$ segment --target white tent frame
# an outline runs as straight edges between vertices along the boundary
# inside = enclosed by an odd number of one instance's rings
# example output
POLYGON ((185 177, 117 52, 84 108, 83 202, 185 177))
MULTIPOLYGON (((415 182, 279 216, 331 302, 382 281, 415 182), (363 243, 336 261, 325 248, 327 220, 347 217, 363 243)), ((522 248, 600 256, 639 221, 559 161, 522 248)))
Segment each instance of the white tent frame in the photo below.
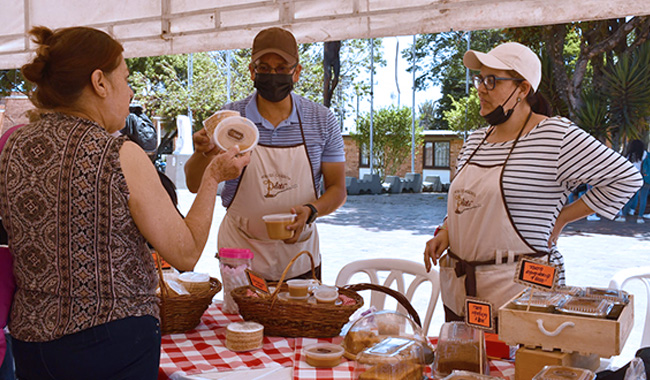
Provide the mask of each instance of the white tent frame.
POLYGON ((4 0, 0 14, 0 69, 16 68, 28 61, 32 54, 33 45, 26 34, 32 26, 43 25, 53 28, 81 25, 90 26, 108 31, 123 43, 126 57, 147 56, 245 48, 249 48, 255 34, 261 29, 272 26, 281 26, 292 31, 300 43, 432 33, 453 30, 477 30, 500 27, 519 27, 650 14, 650 1, 609 0, 335 0, 119 0, 110 2, 91 0, 4 0))

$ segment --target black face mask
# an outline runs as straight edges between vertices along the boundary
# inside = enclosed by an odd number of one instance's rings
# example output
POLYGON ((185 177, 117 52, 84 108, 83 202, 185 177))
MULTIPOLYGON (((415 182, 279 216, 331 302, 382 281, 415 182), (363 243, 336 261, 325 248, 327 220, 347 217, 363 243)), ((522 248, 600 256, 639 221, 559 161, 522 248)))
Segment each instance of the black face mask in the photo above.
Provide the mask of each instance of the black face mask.
POLYGON ((293 74, 266 74, 256 73, 255 76, 254 86, 257 90, 261 97, 270 102, 278 102, 284 99, 289 95, 293 88, 293 74))
POLYGON ((517 89, 516 87, 508 98, 502 104, 497 107, 491 112, 483 117, 490 125, 499 125, 505 123, 511 116, 513 112, 515 107, 519 104, 519 101, 510 109, 506 112, 504 112, 503 105, 505 105, 514 94, 517 89))

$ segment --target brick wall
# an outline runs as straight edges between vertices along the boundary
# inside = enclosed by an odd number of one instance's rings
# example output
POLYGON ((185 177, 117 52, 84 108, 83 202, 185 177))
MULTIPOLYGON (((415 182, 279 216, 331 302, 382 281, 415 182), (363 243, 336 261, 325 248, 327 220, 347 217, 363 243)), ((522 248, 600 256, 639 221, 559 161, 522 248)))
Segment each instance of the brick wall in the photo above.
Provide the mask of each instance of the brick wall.
MULTIPOLYGON (((346 161, 345 176, 358 177, 359 169, 359 150, 355 141, 349 136, 343 136, 346 161)), ((437 138, 435 141, 450 141, 450 177, 453 178, 457 164, 457 159, 464 141, 460 138, 454 138, 450 139, 448 138, 437 138)), ((421 144, 415 148, 415 165, 414 169, 415 173, 423 173, 423 145, 421 144)), ((400 167, 397 173, 385 173, 388 175, 396 175, 402 177, 411 172, 411 159, 409 154, 400 167)), ((427 141, 434 141, 432 138, 427 138, 427 141)))

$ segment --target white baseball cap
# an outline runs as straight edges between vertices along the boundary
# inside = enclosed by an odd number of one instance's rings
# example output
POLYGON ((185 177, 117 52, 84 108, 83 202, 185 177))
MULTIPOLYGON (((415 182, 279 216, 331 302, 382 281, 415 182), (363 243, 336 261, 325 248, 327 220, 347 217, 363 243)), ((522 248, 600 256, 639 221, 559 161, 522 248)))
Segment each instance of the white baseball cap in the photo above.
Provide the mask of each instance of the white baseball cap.
POLYGON ((473 70, 479 70, 484 66, 494 69, 501 70, 512 70, 516 72, 530 83, 534 91, 537 91, 541 78, 542 73, 541 62, 537 55, 529 48, 519 43, 513 42, 507 42, 496 47, 487 53, 478 52, 473 50, 468 50, 464 55, 463 62, 466 67, 473 70))

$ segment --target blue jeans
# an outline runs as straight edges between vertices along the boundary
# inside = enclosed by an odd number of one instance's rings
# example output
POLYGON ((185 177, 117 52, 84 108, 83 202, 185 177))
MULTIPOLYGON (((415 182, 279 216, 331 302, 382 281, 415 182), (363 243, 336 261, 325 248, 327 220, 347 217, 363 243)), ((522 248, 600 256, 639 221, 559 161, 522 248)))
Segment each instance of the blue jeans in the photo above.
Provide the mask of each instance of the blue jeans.
POLYGON ((14 361, 12 353, 12 344, 10 335, 3 332, 3 329, 0 328, 0 333, 5 334, 6 344, 7 342, 6 348, 6 352, 4 358, 0 367, 0 380, 15 380, 14 365, 14 361))
POLYGON ((73 380, 90 379, 153 380, 157 379, 159 366, 161 337, 159 321, 150 315, 142 317, 130 317, 94 327, 47 342, 26 342, 13 338, 13 350, 16 366, 16 377, 21 380, 73 380))
POLYGON ((628 215, 631 210, 634 211, 636 208, 638 202, 639 205, 639 210, 638 215, 641 216, 645 213, 645 207, 646 209, 648 195, 650 191, 650 184, 644 183, 641 189, 639 189, 623 208, 623 215, 628 215))

